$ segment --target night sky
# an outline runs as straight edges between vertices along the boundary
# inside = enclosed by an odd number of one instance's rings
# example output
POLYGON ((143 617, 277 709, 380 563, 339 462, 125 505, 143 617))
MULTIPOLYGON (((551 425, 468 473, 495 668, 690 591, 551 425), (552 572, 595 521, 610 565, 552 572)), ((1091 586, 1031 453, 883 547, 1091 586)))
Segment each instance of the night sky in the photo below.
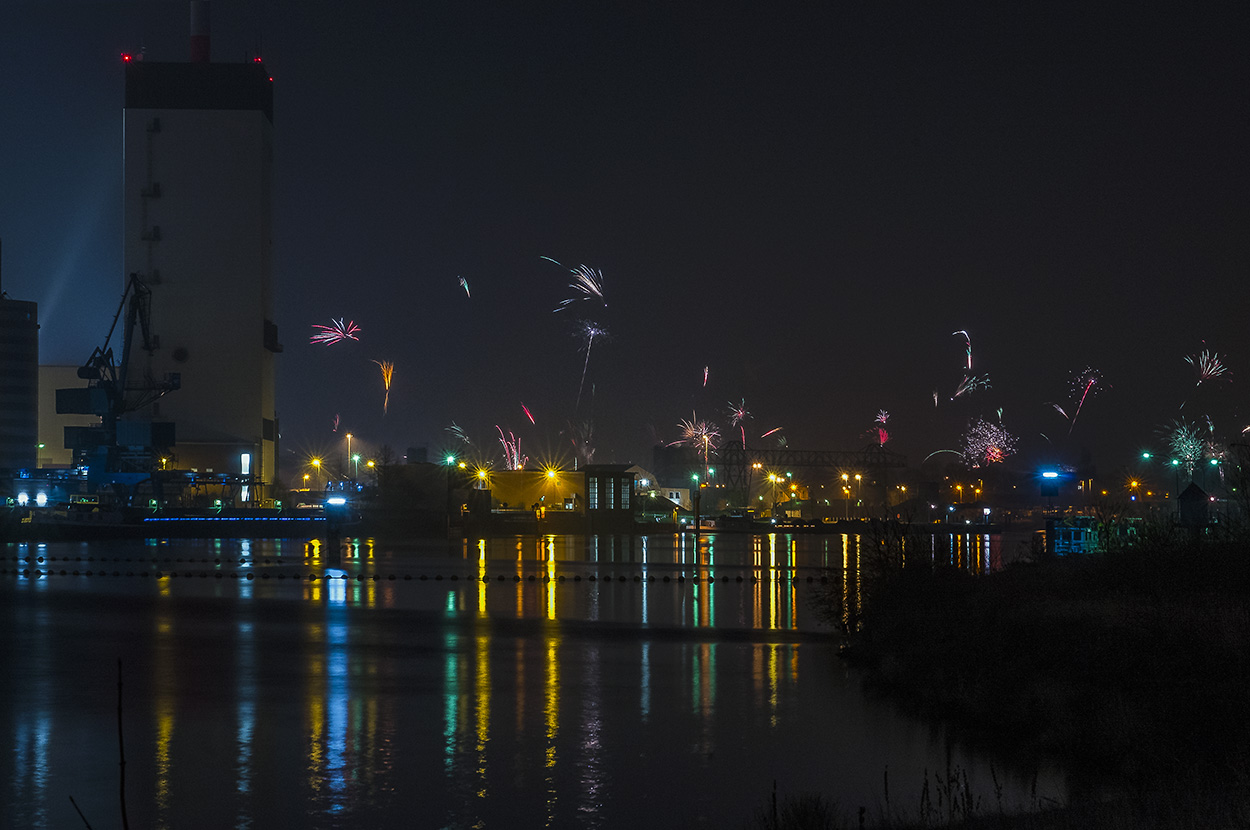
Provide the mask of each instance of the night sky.
MULTIPOLYGON (((495 426, 514 432, 531 459, 572 463, 568 423, 592 419, 597 462, 649 463, 653 444, 678 438, 677 422, 696 413, 729 433, 726 402, 746 399, 748 444, 778 425, 793 449, 858 449, 883 408, 894 447, 916 464, 935 449, 956 448, 968 418, 998 418, 1021 439, 1015 469, 1090 454, 1107 477, 1147 447, 1163 451, 1161 431, 1178 418, 1211 419, 1218 440, 1236 440, 1250 421, 1250 233, 1250 63, 1245 20, 1211 8, 1159 10, 1144 4, 749 4, 451 3, 213 0, 213 60, 239 62, 259 53, 274 78, 276 319, 280 334, 278 403, 286 477, 308 453, 332 451, 351 430, 362 448, 427 446, 432 458, 452 444, 446 426, 459 423, 482 454, 502 463, 495 426), (555 314, 573 275, 541 257, 602 270, 607 308, 581 301, 555 314), (1106 379, 1072 426, 1050 404, 1073 411, 1068 381, 1089 366, 1106 379), (360 343, 309 345, 312 326, 344 316, 362 327, 360 343), (974 375, 990 377, 992 388, 949 400, 966 369, 960 329, 971 334, 974 375), (574 411, 585 358, 575 323, 593 319, 611 332, 592 346, 580 408, 574 411), (1200 386, 1186 356, 1213 349, 1230 372, 1200 386), (395 362, 388 415, 374 359, 395 362)), ((81 363, 103 339, 121 294, 122 52, 146 48, 147 60, 187 60, 187 3, 5 0, 0 6, 0 226, 5 291, 40 304, 42 363, 81 363)))

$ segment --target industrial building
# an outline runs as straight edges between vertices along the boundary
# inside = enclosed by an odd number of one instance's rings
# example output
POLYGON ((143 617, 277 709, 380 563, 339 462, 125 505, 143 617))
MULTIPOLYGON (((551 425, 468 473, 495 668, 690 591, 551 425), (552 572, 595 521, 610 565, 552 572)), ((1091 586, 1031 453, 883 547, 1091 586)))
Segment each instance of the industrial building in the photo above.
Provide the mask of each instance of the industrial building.
POLYGON ((0 291, 0 469, 9 472, 35 467, 37 458, 38 430, 38 316, 36 303, 10 299, 0 291))
POLYGON ((272 237, 272 158, 273 98, 271 80, 262 62, 226 64, 211 62, 206 3, 191 3, 191 63, 126 60, 124 115, 124 277, 129 287, 135 277, 146 291, 145 349, 130 348, 126 368, 128 404, 120 417, 131 424, 173 422, 175 439, 167 460, 168 468, 254 477, 250 500, 263 499, 276 471, 275 355, 282 350, 273 318, 272 237), (177 390, 161 395, 143 394, 162 384, 177 390))

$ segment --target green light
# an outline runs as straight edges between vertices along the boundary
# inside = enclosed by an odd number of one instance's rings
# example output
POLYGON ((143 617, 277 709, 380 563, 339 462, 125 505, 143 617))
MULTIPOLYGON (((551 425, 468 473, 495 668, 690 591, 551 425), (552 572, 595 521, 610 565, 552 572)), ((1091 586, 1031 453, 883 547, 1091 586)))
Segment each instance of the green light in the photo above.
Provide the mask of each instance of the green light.
POLYGON ((454 465, 456 461, 456 457, 450 454, 446 456, 446 465, 450 466, 454 465))
POLYGON ((1212 458, 1211 460, 1210 458, 1210 463, 1213 467, 1214 466, 1218 465, 1218 459, 1214 458, 1212 458))
POLYGON ((1143 452, 1140 456, 1144 459, 1150 459, 1152 456, 1152 454, 1148 452, 1143 452))
POLYGON ((691 475, 691 480, 695 482, 699 480, 698 474, 696 473, 691 475))
POLYGON ((1180 462, 1176 459, 1172 459, 1170 463, 1174 466, 1178 466, 1180 462))

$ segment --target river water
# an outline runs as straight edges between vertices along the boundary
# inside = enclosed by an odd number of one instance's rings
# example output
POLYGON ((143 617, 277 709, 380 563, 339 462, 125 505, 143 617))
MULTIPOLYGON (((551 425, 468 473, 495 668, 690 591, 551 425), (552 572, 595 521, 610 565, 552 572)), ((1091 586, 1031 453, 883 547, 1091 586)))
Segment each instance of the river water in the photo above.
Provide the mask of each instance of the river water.
MULTIPOLYGON (((75 805, 93 827, 120 826, 121 790, 131 828, 387 827, 741 827, 772 793, 819 792, 853 817, 864 806, 870 824, 888 806, 915 815, 925 780, 958 771, 990 810, 1016 808, 1042 797, 1063 800, 1062 776, 1054 770, 1021 769, 961 746, 942 725, 917 722, 864 694, 859 676, 838 661, 839 628, 813 611, 812 595, 832 591, 853 608, 859 592, 856 537, 809 535, 667 535, 640 537, 523 537, 399 543, 349 538, 330 544, 300 540, 153 540, 0 545, 3 674, 0 737, 11 749, 0 755, 0 827, 80 827, 75 805)), ((950 559, 975 571, 1000 567, 1005 552, 1000 537, 970 535, 945 542, 950 559)))

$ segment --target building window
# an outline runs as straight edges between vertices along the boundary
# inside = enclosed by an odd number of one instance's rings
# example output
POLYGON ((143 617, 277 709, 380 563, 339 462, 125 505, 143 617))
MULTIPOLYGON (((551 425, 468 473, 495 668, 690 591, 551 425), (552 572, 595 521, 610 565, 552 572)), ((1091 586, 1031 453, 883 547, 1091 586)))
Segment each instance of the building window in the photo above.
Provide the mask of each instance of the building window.
POLYGON ((588 510, 598 510, 598 481, 597 477, 589 477, 588 482, 588 510))
POLYGON ((616 488, 616 479, 610 478, 605 481, 606 487, 606 499, 605 500, 607 509, 616 509, 616 504, 615 492, 616 488))
POLYGON ((631 488, 624 485, 621 489, 621 509, 630 509, 630 494, 631 488))

